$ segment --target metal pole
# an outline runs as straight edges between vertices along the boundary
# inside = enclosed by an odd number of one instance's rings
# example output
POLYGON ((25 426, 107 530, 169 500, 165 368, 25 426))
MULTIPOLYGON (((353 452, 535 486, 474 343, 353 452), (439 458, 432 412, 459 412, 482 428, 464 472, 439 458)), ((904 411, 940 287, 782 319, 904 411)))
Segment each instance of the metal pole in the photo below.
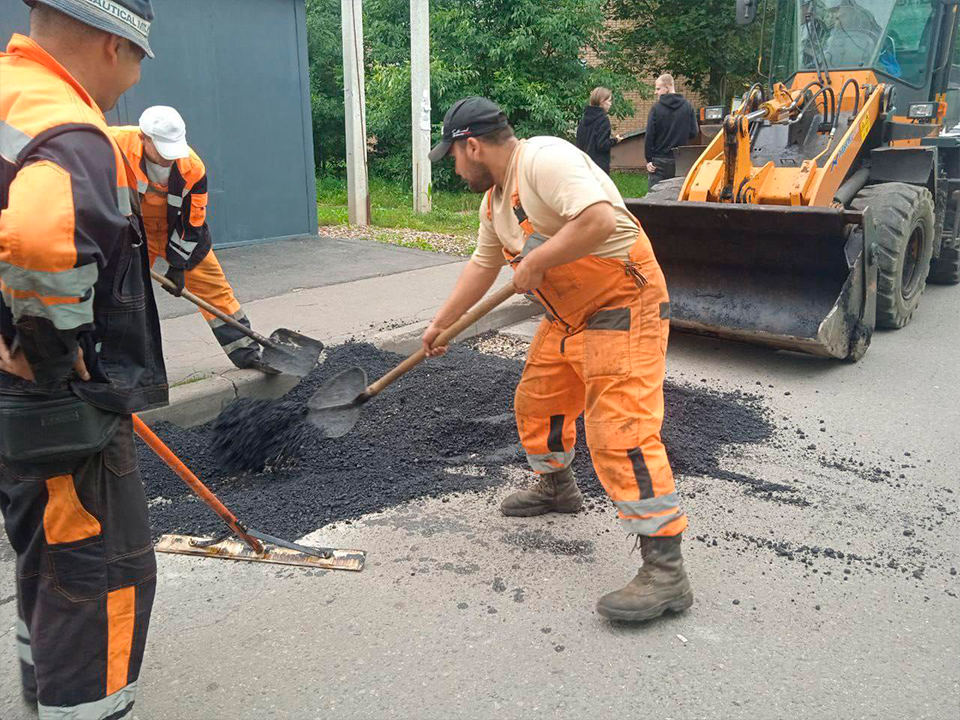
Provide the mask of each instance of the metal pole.
POLYGON ((368 225, 370 221, 370 207, 367 177, 363 45, 362 0, 341 0, 345 114, 348 193, 348 217, 351 224, 368 225))
POLYGON ((431 165, 428 157, 431 139, 430 68, 429 41, 429 0, 410 0, 411 50, 411 84, 413 207, 415 213, 428 213, 431 209, 431 165))

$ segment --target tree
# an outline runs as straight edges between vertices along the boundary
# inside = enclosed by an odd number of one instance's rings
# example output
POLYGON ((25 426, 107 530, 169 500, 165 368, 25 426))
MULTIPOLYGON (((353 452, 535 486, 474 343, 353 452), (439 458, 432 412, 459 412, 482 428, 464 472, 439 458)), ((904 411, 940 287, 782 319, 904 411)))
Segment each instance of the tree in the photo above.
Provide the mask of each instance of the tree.
MULTIPOLYGON (((591 89, 599 84, 611 87, 615 94, 614 115, 633 113, 622 92, 640 85, 629 73, 615 73, 605 61, 617 50, 604 28, 609 15, 605 0, 431 0, 431 99, 434 141, 439 139, 443 114, 456 99, 471 95, 485 95, 501 105, 521 137, 547 133, 571 138, 591 89), (599 66, 589 66, 583 59, 586 49, 593 49, 601 60, 599 66)), ((364 0, 364 21, 368 136, 375 138, 370 170, 403 180, 410 177, 411 135, 409 37, 409 0, 364 0)), ((334 142, 343 154, 342 70, 340 66, 339 4, 331 0, 307 0, 315 136, 323 159, 334 142)), ((450 168, 442 167, 435 172, 434 185, 450 183, 450 168)))
POLYGON ((726 104, 732 96, 739 95, 751 84, 762 79, 758 74, 758 59, 761 32, 771 32, 772 3, 765 2, 756 23, 747 27, 737 26, 735 20, 736 0, 612 0, 613 16, 623 24, 615 34, 621 50, 621 63, 636 72, 647 75, 669 72, 683 77, 689 87, 706 97, 709 104, 726 104), (762 13, 767 12, 768 21, 764 29, 762 13))
POLYGON ((333 166, 343 167, 346 142, 345 138, 342 47, 340 12, 340 3, 335 0, 308 0, 306 4, 306 18, 310 75, 311 101, 315 159, 318 171, 327 171, 333 166))

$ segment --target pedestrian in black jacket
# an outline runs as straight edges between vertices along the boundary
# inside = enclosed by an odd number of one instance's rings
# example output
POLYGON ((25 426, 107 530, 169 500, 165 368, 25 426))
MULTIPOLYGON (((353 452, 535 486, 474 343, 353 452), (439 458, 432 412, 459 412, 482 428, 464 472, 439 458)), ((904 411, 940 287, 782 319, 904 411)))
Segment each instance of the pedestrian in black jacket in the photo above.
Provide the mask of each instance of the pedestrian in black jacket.
POLYGON ((621 136, 611 136, 611 125, 608 115, 609 110, 612 104, 612 92, 606 87, 597 87, 591 92, 589 105, 585 108, 583 116, 578 126, 576 136, 576 144, 579 149, 587 153, 592 160, 609 175, 610 172, 610 149, 621 140, 621 136))
POLYGON ((675 92, 674 77, 665 73, 656 79, 655 90, 659 98, 649 112, 645 140, 645 153, 649 178, 649 186, 651 190, 658 182, 675 176, 675 164, 673 149, 679 146, 687 144, 700 133, 695 111, 687 100, 675 92))

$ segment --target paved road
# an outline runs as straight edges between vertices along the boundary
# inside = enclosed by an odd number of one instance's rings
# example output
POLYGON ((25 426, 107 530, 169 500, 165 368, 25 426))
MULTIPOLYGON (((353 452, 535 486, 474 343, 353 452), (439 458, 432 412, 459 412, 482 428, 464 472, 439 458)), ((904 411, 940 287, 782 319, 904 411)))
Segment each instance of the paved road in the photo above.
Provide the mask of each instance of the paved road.
MULTIPOLYGON (((610 626, 593 612, 596 596, 625 583, 639 562, 608 510, 570 518, 505 520, 495 510, 507 490, 414 503, 316 532, 315 539, 370 552, 363 573, 317 572, 162 556, 158 596, 136 717, 142 720, 311 720, 315 718, 597 718, 601 717, 710 718, 957 718, 960 713, 960 599, 958 505, 960 494, 959 288, 932 287, 914 323, 899 332, 878 334, 864 362, 846 365, 716 341, 674 336, 669 355, 669 378, 677 383, 756 392, 779 428, 772 443, 728 450, 724 468, 793 487, 793 493, 750 494, 743 484, 701 476, 680 479, 692 525, 684 550, 697 597, 691 612, 641 627, 610 626)), ((13 646, 12 564, 6 545, 0 545, 0 621, 10 652, 0 655, 0 718, 17 718, 19 712, 13 646)))
MULTIPOLYGON (((216 250, 216 255, 240 302, 244 303, 285 294, 301 289, 322 287, 460 261, 463 258, 362 240, 309 237, 216 250)), ((161 319, 168 319, 196 313, 196 309, 188 302, 158 290, 157 299, 161 319)), ((157 269, 165 273, 164 263, 158 262, 157 269)))

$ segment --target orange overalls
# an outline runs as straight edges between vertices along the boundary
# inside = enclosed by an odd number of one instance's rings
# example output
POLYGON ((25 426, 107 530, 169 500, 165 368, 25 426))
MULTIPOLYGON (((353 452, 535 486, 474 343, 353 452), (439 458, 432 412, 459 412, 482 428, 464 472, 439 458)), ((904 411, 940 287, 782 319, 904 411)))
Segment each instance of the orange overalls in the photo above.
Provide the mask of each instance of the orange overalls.
MULTIPOLYGON (((152 267, 158 256, 170 259, 170 206, 177 208, 187 217, 189 226, 198 228, 205 225, 207 200, 206 183, 206 171, 200 158, 192 151, 190 156, 176 162, 178 173, 194 187, 187 187, 188 196, 186 200, 175 193, 171 196, 167 186, 160 186, 150 180, 145 171, 143 145, 138 126, 111 128, 111 133, 130 163, 137 177, 150 263, 152 267), (201 192, 195 192, 200 183, 205 189, 201 192)), ((221 266, 212 249, 186 247, 186 257, 182 249, 175 246, 175 250, 188 262, 184 277, 186 289, 249 328, 250 323, 225 276, 221 266)), ((254 340, 200 308, 201 314, 207 322, 224 351, 237 367, 247 367, 259 359, 259 349, 254 340)), ((181 244, 187 242, 187 238, 176 235, 181 244)))
MULTIPOLYGON (((669 299, 664 278, 645 233, 640 227, 628 262, 590 255, 547 271, 542 284, 534 293, 548 311, 530 346, 523 374, 515 394, 515 411, 520 438, 532 469, 539 474, 555 472, 573 463, 577 417, 585 412, 586 439, 595 469, 627 532, 647 536, 676 536, 687 527, 687 517, 680 509, 673 476, 660 435, 664 409, 663 386, 669 326, 669 299)), ((520 202, 522 148, 517 160, 516 183, 512 196, 513 209, 526 239, 519 256, 503 250, 512 266, 548 239, 534 229, 520 202)))

